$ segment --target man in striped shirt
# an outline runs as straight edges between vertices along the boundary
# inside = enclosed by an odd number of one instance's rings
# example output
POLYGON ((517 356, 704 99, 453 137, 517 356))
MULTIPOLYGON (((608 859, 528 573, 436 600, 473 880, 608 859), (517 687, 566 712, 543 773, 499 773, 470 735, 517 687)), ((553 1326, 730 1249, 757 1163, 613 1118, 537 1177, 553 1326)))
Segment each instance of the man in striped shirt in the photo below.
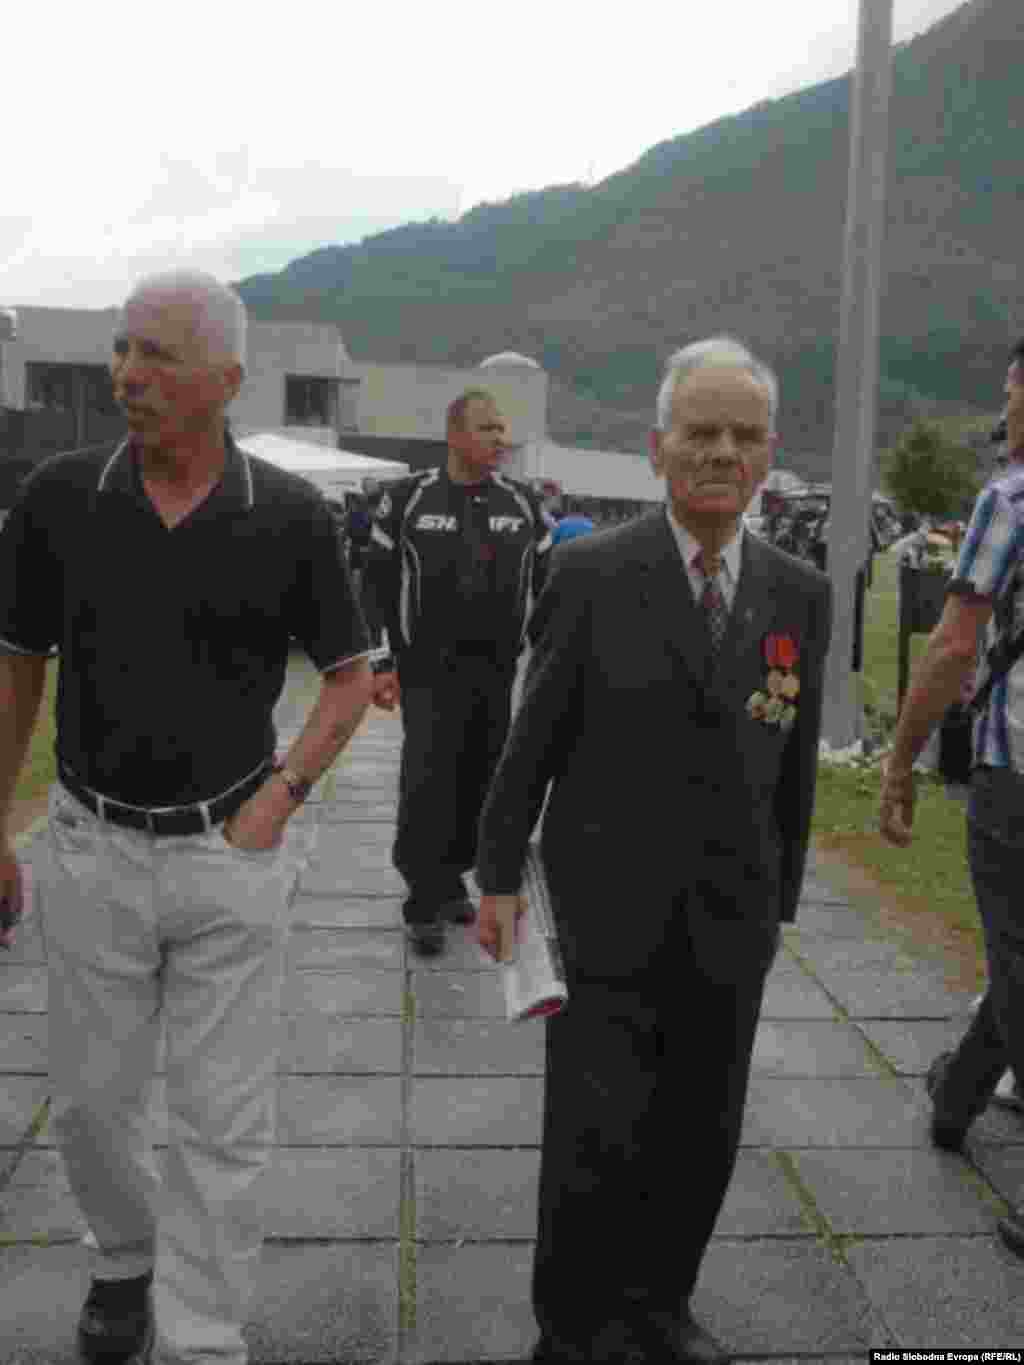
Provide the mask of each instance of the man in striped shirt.
MULTIPOLYGON (((986 1107, 1007 1067, 1024 1079, 1024 908, 1019 890, 1024 882, 1024 655, 996 680, 974 725, 971 788, 967 815, 969 860, 977 905, 985 932, 989 985, 971 1024, 955 1051, 939 1054, 929 1070, 925 1083, 934 1107, 931 1130, 934 1144, 946 1150, 959 1150, 975 1117, 986 1107)), ((958 559, 942 618, 932 634, 905 701, 883 778, 880 803, 880 829, 890 843, 910 844, 914 801, 913 762, 975 666, 978 633, 985 630, 985 645, 976 683, 983 687, 989 674, 988 651, 997 641, 1015 638, 1024 628, 1024 338, 1013 349, 1006 382, 1008 467, 979 494, 958 559)), ((1024 1257, 1024 1208, 999 1221, 1000 1237, 1015 1254, 1024 1257)))

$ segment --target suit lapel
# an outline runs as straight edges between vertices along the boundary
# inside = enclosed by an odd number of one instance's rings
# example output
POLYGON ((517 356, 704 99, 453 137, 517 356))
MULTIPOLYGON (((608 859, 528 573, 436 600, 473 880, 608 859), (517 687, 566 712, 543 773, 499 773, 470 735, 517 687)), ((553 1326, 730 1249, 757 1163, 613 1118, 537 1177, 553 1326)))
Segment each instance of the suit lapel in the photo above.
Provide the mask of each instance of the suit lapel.
POLYGON ((654 632, 664 639, 698 685, 715 693, 722 702, 740 704, 763 683, 765 663, 761 649, 753 647, 774 629, 779 607, 775 566, 761 541, 750 532, 743 535, 739 578, 726 632, 716 657, 712 657, 710 637, 703 610, 696 601, 663 507, 642 519, 638 543, 640 592, 654 632))
POLYGON ((760 649, 756 653, 757 679, 751 680, 750 671, 744 668, 744 660, 751 655, 751 645, 772 631, 779 603, 771 567, 761 542, 748 531, 743 537, 739 580, 726 632, 716 658, 712 681, 713 687, 723 699, 732 693, 744 689, 748 693, 756 687, 764 670, 764 663, 760 649))
POLYGON ((668 644, 687 670, 702 687, 706 684, 711 663, 710 638, 702 610, 695 601, 675 539, 669 526, 664 507, 645 516, 640 545, 641 558, 639 563, 641 594, 654 629, 668 644))

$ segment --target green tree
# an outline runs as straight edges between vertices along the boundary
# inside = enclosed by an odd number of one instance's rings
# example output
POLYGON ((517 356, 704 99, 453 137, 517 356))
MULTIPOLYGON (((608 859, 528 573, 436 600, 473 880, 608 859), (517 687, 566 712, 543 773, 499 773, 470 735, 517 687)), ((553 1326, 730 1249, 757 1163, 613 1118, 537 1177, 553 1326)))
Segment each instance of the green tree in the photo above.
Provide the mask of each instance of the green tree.
POLYGON ((903 511, 934 519, 958 518, 976 495, 979 485, 976 456, 969 448, 948 439, 937 425, 919 419, 910 426, 881 460, 882 479, 886 490, 903 511))

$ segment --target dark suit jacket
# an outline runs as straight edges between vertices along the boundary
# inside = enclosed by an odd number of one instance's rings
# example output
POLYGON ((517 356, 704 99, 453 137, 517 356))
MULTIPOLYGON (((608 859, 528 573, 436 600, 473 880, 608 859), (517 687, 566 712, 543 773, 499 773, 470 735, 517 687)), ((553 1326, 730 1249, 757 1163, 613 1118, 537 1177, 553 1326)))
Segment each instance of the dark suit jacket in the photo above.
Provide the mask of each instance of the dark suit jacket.
POLYGON ((831 630, 831 584, 819 571, 747 533, 743 537, 740 575, 726 636, 714 662, 706 622, 693 594, 663 507, 634 522, 561 547, 529 628, 534 650, 520 706, 481 817, 477 871, 484 892, 511 893, 519 889, 524 852, 551 782, 541 846, 567 968, 610 979, 627 978, 656 965, 682 915, 700 969, 717 979, 736 980, 771 963, 779 922, 794 919, 804 868, 815 785, 824 664, 831 630), (767 683, 765 640, 770 633, 789 635, 799 645, 797 719, 789 732, 751 717, 745 703, 767 683))

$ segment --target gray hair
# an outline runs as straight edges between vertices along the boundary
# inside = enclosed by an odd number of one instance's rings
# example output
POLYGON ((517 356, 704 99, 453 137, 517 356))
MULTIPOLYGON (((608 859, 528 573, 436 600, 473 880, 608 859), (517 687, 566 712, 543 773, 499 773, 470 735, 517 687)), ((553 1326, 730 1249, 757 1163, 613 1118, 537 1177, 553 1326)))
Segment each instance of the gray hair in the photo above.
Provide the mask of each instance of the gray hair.
POLYGON ((205 272, 181 269, 162 272, 145 277, 135 285, 129 297, 152 296, 186 301, 192 308, 195 316, 194 334, 207 342, 211 355, 245 367, 247 316, 244 303, 236 292, 205 272))
POLYGON ((749 373, 765 390, 769 399, 771 420, 774 424, 778 406, 778 380, 772 369, 756 358, 740 341, 728 336, 719 336, 689 345, 674 352, 668 359, 664 377, 657 396, 656 411, 656 424, 659 431, 667 431, 671 424, 671 408, 673 395, 678 384, 696 369, 711 366, 737 368, 749 373))

